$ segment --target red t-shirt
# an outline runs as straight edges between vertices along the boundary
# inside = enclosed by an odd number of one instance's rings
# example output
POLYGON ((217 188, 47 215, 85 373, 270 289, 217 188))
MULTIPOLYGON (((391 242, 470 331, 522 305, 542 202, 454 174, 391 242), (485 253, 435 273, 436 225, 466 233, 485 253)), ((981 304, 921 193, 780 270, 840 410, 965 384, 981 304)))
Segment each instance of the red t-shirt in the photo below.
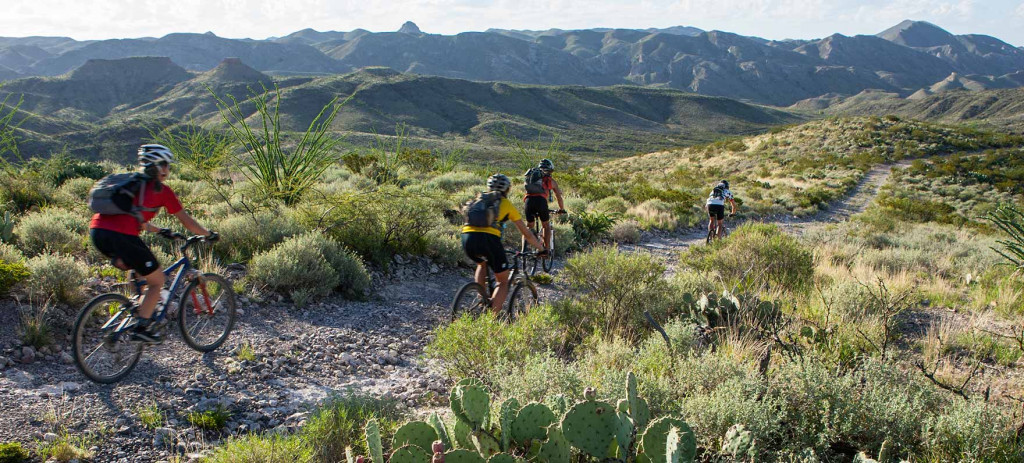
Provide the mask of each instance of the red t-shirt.
POLYGON ((526 198, 531 197, 542 197, 548 200, 549 193, 553 188, 553 181, 551 176, 546 176, 542 178, 542 186, 544 189, 544 193, 540 193, 528 194, 525 195, 526 198))
MULTIPOLYGON (((139 236, 142 226, 133 215, 127 214, 112 215, 94 214, 90 224, 90 228, 103 229, 134 236, 139 236)), ((182 210, 182 206, 176 195, 166 184, 162 185, 161 192, 155 192, 155 182, 147 182, 142 206, 148 208, 165 208, 169 214, 174 214, 182 210)), ((160 211, 142 211, 142 215, 146 222, 150 221, 160 211)))

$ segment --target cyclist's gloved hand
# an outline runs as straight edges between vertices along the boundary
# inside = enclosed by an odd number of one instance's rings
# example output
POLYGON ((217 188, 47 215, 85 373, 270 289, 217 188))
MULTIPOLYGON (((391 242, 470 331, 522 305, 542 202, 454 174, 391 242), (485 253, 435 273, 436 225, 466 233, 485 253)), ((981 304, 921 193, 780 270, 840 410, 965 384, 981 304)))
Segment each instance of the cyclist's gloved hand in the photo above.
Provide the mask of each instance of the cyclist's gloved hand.
POLYGON ((174 233, 171 229, 167 228, 162 228, 156 233, 160 236, 166 239, 172 240, 175 238, 174 233))
POLYGON ((209 235, 206 236, 205 240, 208 242, 215 242, 219 240, 219 236, 218 232, 210 231, 209 235))

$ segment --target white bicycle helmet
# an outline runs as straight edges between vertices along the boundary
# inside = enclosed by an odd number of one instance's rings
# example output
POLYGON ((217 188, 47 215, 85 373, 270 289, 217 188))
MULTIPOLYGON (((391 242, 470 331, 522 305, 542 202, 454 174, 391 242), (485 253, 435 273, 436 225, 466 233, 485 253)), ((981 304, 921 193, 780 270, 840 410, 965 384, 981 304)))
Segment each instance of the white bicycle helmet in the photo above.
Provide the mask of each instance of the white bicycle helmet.
POLYGON ((170 164, 174 162, 174 155, 167 147, 157 144, 144 144, 139 147, 138 152, 138 160, 141 166, 146 167, 163 163, 170 164))
POLYGON ((504 192, 508 190, 511 186, 511 182, 507 176, 503 174, 498 173, 490 176, 487 181, 487 186, 489 190, 496 191, 504 192))

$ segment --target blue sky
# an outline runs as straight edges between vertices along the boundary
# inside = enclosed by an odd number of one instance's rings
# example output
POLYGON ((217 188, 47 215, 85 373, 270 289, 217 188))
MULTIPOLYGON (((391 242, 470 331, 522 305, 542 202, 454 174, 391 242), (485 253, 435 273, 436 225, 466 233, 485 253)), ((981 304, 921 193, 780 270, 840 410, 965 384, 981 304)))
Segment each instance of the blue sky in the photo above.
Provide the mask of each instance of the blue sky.
POLYGON ((708 30, 714 29, 774 39, 823 37, 836 32, 848 35, 877 33, 905 19, 926 20, 957 34, 976 33, 992 35, 1017 46, 1024 45, 1024 0, 875 0, 853 1, 815 0, 654 0, 615 1, 607 0, 176 0, 14 0, 0 19, 0 36, 48 35, 87 39, 124 38, 164 35, 171 32, 213 32, 219 36, 261 38, 284 35, 305 28, 342 31, 362 28, 377 32, 397 30, 406 19, 416 22, 424 32, 447 34, 492 28, 527 29, 611 27, 640 28, 685 25, 708 30))

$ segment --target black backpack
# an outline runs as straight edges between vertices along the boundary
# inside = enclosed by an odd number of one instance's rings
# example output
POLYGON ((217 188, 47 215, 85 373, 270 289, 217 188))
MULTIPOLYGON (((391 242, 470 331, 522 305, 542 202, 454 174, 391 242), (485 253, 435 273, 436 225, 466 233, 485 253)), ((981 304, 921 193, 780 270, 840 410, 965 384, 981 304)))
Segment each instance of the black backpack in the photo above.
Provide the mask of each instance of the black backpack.
POLYGON ((134 216, 140 223, 144 222, 142 211, 155 211, 159 208, 147 208, 142 206, 145 192, 145 183, 151 178, 141 173, 122 173, 109 175, 99 180, 90 191, 88 197, 88 204, 91 210, 100 214, 109 215, 119 215, 126 214, 134 216))
POLYGON ((500 228, 497 223, 498 215, 502 197, 500 193, 492 191, 490 192, 482 192, 473 200, 469 201, 463 208, 463 214, 465 218, 465 225, 476 227, 487 227, 500 228))
POLYGON ((711 197, 717 199, 724 199, 726 190, 724 185, 720 184, 715 186, 711 194, 711 197))
POLYGON ((535 167, 528 170, 524 175, 524 188, 527 194, 543 194, 546 192, 543 186, 543 179, 545 176, 544 171, 537 167, 535 167))

